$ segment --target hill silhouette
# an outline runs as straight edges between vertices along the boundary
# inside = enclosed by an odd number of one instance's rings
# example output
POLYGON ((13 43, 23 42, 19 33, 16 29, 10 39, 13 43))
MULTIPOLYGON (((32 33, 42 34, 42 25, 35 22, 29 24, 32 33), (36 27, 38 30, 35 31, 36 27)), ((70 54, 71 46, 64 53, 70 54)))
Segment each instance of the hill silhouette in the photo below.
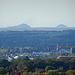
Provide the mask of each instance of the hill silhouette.
POLYGON ((57 31, 70 30, 75 30, 75 27, 67 27, 66 25, 62 24, 60 24, 55 27, 30 27, 29 25, 25 24, 19 24, 21 25, 7 27, 5 28, 0 28, 0 31, 23 31, 27 30, 34 31, 57 31))
POLYGON ((67 28, 67 26, 63 24, 59 24, 59 25, 55 27, 57 28, 67 28))

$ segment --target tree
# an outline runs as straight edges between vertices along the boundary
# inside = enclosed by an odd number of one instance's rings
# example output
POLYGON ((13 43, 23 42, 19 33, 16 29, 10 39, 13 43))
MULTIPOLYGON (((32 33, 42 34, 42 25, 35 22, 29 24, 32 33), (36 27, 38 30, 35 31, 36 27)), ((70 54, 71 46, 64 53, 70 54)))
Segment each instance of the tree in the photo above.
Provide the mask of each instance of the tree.
POLYGON ((15 75, 21 75, 21 72, 15 72, 15 75))
POLYGON ((39 69, 41 70, 37 70, 36 72, 40 73, 44 73, 46 71, 43 69, 39 69))
POLYGON ((63 71, 63 67, 59 67, 59 71, 63 71))
POLYGON ((4 59, 0 59, 0 67, 4 67, 4 68, 9 66, 10 64, 11 63, 7 61, 9 60, 4 59))
POLYGON ((26 71, 21 74, 23 75, 28 75, 28 71, 27 73, 26 71))
POLYGON ((58 71, 56 70, 49 70, 48 73, 48 75, 58 75, 58 71))
POLYGON ((65 73, 68 75, 75 75, 75 70, 69 70, 65 73))
POLYGON ((36 58, 32 61, 34 62, 35 70, 36 68, 39 69, 44 69, 46 65, 44 60, 43 60, 39 58, 36 58))
POLYGON ((18 63, 17 68, 17 69, 21 71, 21 72, 24 71, 24 70, 30 72, 28 71, 33 71, 34 67, 33 65, 35 65, 32 63, 34 62, 28 59, 23 59, 18 63))
POLYGON ((13 71, 9 74, 11 75, 15 75, 15 71, 13 71))
POLYGON ((45 69, 46 71, 51 70, 53 70, 55 68, 51 66, 46 66, 45 69))
POLYGON ((4 67, 0 67, 0 74, 4 74, 3 75, 6 73, 4 67))

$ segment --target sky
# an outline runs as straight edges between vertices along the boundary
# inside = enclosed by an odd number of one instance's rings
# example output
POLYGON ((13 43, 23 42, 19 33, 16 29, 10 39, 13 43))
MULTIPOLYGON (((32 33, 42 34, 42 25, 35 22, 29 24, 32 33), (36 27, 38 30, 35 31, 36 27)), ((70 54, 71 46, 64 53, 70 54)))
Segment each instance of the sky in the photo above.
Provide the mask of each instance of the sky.
POLYGON ((60 24, 63 24, 69 27, 75 27, 75 0, 0 0, 0 28, 5 27, 11 26, 15 26, 23 23, 27 24, 32 27, 54 27, 60 24))

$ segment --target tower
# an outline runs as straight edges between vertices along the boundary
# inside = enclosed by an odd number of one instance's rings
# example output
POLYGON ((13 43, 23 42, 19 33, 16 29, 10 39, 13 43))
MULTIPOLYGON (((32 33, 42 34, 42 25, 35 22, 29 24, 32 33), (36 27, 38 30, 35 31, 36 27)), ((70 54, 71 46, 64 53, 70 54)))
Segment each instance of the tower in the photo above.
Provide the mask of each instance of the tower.
POLYGON ((57 57, 59 56, 58 49, 59 51, 58 47, 58 43, 57 46, 57 57))
POLYGON ((72 56, 72 46, 71 48, 71 52, 70 50, 72 56))

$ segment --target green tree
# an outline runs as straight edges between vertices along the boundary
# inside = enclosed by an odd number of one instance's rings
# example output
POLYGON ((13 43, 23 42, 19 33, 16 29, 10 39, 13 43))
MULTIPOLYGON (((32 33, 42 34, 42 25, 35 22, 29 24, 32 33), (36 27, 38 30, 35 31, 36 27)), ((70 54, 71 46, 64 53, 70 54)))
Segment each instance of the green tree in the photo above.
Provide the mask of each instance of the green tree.
POLYGON ((51 66, 46 66, 45 69, 46 71, 51 70, 53 70, 55 68, 51 66))
POLYGON ((75 70, 69 70, 65 73, 68 75, 75 75, 75 70))
POLYGON ((4 67, 0 67, 0 74, 4 75, 6 73, 4 67))
POLYGON ((10 64, 11 63, 7 61, 9 60, 4 59, 0 59, 0 67, 4 67, 4 68, 9 66, 10 64))
POLYGON ((17 68, 17 69, 21 71, 21 72, 25 70, 29 72, 29 71, 33 71, 34 67, 33 65, 33 61, 32 61, 28 59, 23 59, 18 63, 17 68))
POLYGON ((36 58, 33 60, 35 69, 37 68, 38 69, 44 69, 46 65, 44 60, 43 60, 39 58, 36 58))
POLYGON ((58 75, 58 71, 56 70, 49 70, 48 73, 48 75, 58 75))

